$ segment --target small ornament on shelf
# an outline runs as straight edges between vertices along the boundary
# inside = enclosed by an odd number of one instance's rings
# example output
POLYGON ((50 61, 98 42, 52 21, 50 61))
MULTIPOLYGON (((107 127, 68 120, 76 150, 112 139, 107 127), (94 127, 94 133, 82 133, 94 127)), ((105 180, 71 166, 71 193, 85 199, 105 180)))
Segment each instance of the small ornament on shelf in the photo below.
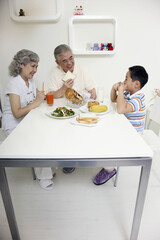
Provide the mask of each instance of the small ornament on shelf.
POLYGON ((108 43, 108 49, 109 51, 113 50, 113 48, 112 43, 108 43))
POLYGON ((78 11, 78 7, 77 5, 74 9, 74 10, 73 14, 76 15, 77 15, 78 11))
POLYGON ((75 15, 83 15, 83 7, 81 5, 80 7, 76 6, 73 13, 75 15))
POLYGON ((86 46, 86 50, 89 51, 112 51, 113 49, 112 43, 99 43, 101 44, 97 43, 87 43, 86 46))
POLYGON ((19 14, 19 16, 25 16, 25 13, 23 9, 20 9, 19 14))
POLYGON ((102 50, 107 51, 108 51, 108 44, 106 43, 104 43, 104 49, 102 50))
POLYGON ((93 44, 91 43, 87 43, 86 50, 89 51, 93 50, 93 44))
POLYGON ((94 43, 93 47, 93 51, 99 51, 100 50, 99 45, 98 43, 94 43))
POLYGON ((81 15, 85 14, 83 12, 83 8, 84 7, 80 6, 79 11, 80 15, 81 15))
POLYGON ((104 43, 101 43, 101 47, 100 50, 103 51, 104 49, 104 43))

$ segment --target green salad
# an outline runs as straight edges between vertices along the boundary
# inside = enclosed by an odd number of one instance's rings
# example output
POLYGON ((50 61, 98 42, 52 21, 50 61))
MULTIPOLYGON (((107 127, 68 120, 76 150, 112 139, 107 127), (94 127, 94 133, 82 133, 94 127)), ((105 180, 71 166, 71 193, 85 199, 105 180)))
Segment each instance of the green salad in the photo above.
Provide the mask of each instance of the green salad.
POLYGON ((67 117, 75 115, 75 113, 72 109, 68 109, 65 107, 58 107, 57 109, 56 107, 56 111, 55 109, 51 114, 52 116, 59 117, 67 117))

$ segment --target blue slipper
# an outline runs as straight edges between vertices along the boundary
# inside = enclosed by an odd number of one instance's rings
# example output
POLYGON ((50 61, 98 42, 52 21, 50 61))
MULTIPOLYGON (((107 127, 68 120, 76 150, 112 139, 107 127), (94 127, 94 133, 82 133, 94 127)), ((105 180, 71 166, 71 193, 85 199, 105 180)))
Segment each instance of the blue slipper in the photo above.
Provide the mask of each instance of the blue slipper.
POLYGON ((93 180, 93 183, 96 185, 101 185, 105 183, 116 174, 116 169, 111 170, 113 171, 106 170, 103 168, 104 169, 100 169, 102 170, 97 174, 93 180))

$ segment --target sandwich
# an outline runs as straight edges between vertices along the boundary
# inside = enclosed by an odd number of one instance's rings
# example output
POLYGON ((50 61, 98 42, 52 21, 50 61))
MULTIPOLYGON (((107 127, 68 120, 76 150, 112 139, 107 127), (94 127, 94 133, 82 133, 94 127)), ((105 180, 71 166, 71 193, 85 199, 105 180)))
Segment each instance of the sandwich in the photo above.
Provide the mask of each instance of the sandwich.
POLYGON ((77 117, 77 121, 84 124, 93 124, 98 122, 98 116, 97 118, 96 114, 90 113, 85 113, 79 112, 79 116, 77 117))
POLYGON ((66 74, 64 76, 62 80, 63 81, 65 82, 66 81, 70 79, 74 80, 76 77, 77 76, 68 70, 66 74))

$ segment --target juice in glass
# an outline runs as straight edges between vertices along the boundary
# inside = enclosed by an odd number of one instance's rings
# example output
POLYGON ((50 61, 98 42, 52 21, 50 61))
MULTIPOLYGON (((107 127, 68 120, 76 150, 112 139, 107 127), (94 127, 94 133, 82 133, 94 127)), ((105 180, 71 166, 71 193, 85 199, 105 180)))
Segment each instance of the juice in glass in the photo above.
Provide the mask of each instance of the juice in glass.
POLYGON ((50 106, 52 106, 54 102, 54 97, 52 93, 48 93, 46 94, 47 104, 50 106))

